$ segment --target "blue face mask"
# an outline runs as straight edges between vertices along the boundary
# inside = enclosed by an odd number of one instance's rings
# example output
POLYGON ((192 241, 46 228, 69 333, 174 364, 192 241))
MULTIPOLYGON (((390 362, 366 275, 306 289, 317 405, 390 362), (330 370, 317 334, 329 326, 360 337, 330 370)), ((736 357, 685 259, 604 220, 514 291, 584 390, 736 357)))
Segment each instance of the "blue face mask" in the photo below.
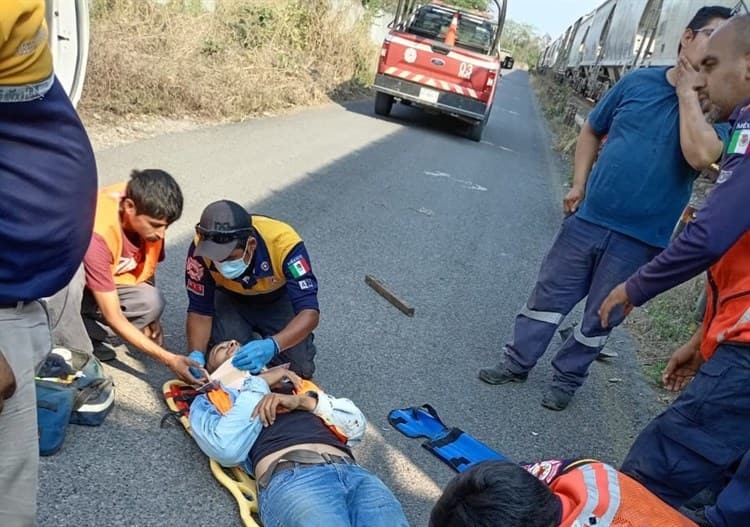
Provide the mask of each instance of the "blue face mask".
POLYGON ((235 260, 220 262, 216 262, 216 265, 220 273, 226 278, 231 279, 235 279, 242 275, 246 270, 250 264, 244 262, 245 252, 241 258, 235 260))

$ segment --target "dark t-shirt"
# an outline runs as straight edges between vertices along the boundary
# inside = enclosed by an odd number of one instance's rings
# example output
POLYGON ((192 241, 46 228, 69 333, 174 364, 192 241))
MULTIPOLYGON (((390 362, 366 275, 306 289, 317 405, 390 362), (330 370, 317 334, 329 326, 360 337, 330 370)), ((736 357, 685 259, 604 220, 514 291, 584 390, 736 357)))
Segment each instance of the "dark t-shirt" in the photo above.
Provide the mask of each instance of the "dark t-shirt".
MULTIPOLYGON (((680 214, 690 198, 693 182, 698 173, 684 158, 680 141, 679 102, 675 89, 666 78, 667 68, 642 68, 627 74, 602 99, 588 117, 588 122, 596 134, 608 136, 606 141, 588 179, 585 198, 578 213, 580 218, 632 237, 646 244, 658 247, 666 247, 680 214)), ((728 138, 729 125, 714 125, 718 136, 723 142, 728 138)))

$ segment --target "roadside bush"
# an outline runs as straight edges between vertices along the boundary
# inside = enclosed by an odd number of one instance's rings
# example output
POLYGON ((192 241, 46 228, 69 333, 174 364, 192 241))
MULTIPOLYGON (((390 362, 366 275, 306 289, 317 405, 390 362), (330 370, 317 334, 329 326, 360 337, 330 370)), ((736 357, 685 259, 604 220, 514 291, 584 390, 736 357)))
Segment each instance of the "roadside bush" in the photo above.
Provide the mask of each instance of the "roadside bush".
POLYGON ((84 111, 120 114, 154 114, 166 116, 192 116, 233 120, 295 106, 315 103, 350 94, 368 84, 373 74, 377 53, 369 38, 368 20, 351 20, 351 15, 334 10, 328 0, 218 0, 215 12, 204 12, 197 1, 172 0, 160 3, 142 0, 91 0, 91 42, 87 76, 81 106, 84 111))

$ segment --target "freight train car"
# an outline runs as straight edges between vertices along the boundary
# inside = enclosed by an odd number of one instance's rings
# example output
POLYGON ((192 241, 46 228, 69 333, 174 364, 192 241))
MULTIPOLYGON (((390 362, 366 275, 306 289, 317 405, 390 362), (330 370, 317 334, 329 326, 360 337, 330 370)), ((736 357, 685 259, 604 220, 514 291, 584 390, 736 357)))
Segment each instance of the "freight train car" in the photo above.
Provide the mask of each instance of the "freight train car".
POLYGON ((747 13, 744 1, 730 0, 604 0, 600 6, 590 13, 583 15, 545 49, 537 67, 540 71, 549 72, 568 82, 578 93, 596 101, 626 73, 632 69, 642 67, 668 66, 676 64, 679 40, 691 18, 700 7, 707 5, 721 5, 732 8, 741 13, 747 13))

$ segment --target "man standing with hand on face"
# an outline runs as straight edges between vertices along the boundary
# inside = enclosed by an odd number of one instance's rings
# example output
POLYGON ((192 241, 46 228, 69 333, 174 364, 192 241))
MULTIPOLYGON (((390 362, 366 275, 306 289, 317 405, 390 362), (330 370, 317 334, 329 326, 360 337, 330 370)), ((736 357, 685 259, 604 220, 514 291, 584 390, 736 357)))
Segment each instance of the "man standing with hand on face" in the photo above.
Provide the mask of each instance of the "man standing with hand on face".
POLYGON ((674 68, 642 68, 627 74, 603 98, 589 116, 580 133, 575 158, 573 187, 564 199, 563 208, 567 216, 541 267, 537 282, 526 305, 516 318, 512 340, 505 347, 503 361, 495 367, 480 369, 479 378, 489 384, 523 382, 546 350, 559 325, 578 302, 587 297, 582 321, 565 341, 552 362, 555 371, 553 381, 542 401, 544 407, 558 411, 566 408, 575 392, 585 381, 590 366, 604 346, 612 327, 621 321, 621 312, 608 329, 600 326, 597 310, 606 294, 667 245, 675 224, 690 196, 695 177, 720 157, 728 127, 708 124, 695 87, 696 71, 710 34, 731 15, 731 9, 713 6, 701 8, 690 22, 680 41, 680 61, 674 68))
POLYGON ((265 365, 274 366, 289 362, 291 370, 306 379, 312 378, 315 368, 313 359, 316 352, 312 332, 318 326, 319 314, 317 295, 318 285, 303 241, 290 225, 268 217, 250 214, 240 205, 225 199, 206 206, 196 227, 196 238, 189 248, 186 264, 186 284, 189 300, 187 319, 187 334, 190 358, 202 364, 204 353, 215 343, 228 340, 236 340, 244 344, 232 358, 235 368, 256 373, 265 365))
POLYGON ((725 527, 750 525, 750 362, 750 157, 750 16, 735 17, 711 37, 702 64, 702 74, 698 87, 704 87, 720 118, 728 118, 734 127, 721 167, 716 187, 697 216, 668 248, 612 291, 600 307, 601 325, 609 326, 613 309, 624 306, 626 312, 663 292, 708 270, 707 307, 702 327, 690 342, 673 353, 662 378, 668 389, 684 391, 667 410, 653 420, 637 438, 621 468, 673 507, 678 507, 705 488, 721 488, 729 475, 732 479, 719 495, 716 505, 705 510, 705 525, 725 527))

